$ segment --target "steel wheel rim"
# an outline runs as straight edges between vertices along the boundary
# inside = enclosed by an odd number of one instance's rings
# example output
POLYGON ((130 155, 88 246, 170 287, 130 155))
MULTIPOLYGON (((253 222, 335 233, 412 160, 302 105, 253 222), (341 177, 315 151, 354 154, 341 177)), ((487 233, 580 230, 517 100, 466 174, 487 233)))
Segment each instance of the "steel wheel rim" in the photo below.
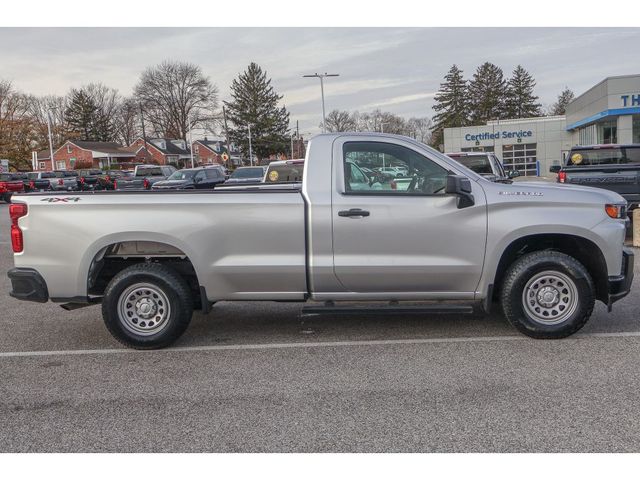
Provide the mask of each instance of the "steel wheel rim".
POLYGON ((118 313, 121 322, 126 329, 135 334, 143 336, 149 336, 157 333, 166 327, 171 313, 170 305, 166 294, 159 288, 153 284, 145 283, 137 283, 130 286, 123 291, 118 300, 118 313))
POLYGON ((525 285, 522 296, 522 300, 525 311, 530 318, 539 323, 546 325, 554 325, 562 323, 576 311, 578 304, 578 290, 574 281, 566 275, 557 271, 543 271, 533 276, 525 285))

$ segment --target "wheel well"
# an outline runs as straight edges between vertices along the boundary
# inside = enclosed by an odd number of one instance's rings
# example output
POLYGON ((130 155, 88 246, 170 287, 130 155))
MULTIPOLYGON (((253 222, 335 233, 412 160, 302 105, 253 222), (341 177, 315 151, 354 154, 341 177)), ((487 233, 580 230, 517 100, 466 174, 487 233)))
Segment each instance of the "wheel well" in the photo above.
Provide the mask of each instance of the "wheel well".
POLYGON ((170 245, 158 242, 142 241, 126 241, 112 244, 100 250, 92 260, 88 273, 87 284, 87 291, 89 296, 102 296, 111 279, 121 271, 134 264, 149 262, 161 263, 173 269, 185 279, 191 290, 194 300, 194 308, 201 309, 201 294, 200 285, 192 262, 184 252, 170 245))
POLYGON ((504 251, 498 265, 494 282, 495 287, 493 294, 495 299, 499 298, 499 294, 506 271, 512 263, 524 254, 544 250, 552 250, 566 254, 574 258, 584 266, 592 277, 596 290, 596 298, 607 303, 608 294, 607 278, 608 274, 605 258, 597 245, 586 238, 567 234, 537 234, 520 238, 512 242, 504 251))

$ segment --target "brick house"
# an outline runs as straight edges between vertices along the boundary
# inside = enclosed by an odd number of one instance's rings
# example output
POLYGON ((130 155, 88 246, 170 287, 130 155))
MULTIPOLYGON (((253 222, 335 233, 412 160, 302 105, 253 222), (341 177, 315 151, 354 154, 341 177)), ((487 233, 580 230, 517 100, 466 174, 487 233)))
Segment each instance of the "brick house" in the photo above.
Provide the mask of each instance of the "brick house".
MULTIPOLYGON (((71 170, 79 166, 88 166, 98 168, 106 168, 112 165, 133 160, 136 156, 116 142, 99 142, 68 140, 64 144, 54 151, 54 170, 71 170)), ((50 155, 48 150, 37 152, 35 158, 37 170, 48 170, 52 169, 50 155)))
POLYGON ((153 138, 145 140, 139 137, 126 149, 135 155, 136 162, 141 163, 153 163, 161 165, 166 165, 170 164, 180 168, 190 165, 191 158, 191 154, 184 140, 178 140, 162 138, 153 138))

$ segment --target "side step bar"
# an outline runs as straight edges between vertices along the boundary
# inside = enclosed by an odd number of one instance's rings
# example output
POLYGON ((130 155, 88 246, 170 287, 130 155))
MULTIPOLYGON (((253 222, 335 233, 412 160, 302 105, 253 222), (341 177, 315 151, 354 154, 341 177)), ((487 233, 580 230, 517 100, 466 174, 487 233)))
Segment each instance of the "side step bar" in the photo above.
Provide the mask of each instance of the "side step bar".
POLYGON ((346 314, 347 315, 372 315, 413 314, 470 314, 474 313, 474 308, 470 305, 431 305, 409 306, 392 305, 386 306, 372 306, 368 307, 358 306, 344 306, 326 305, 324 306, 307 306, 302 308, 302 315, 305 316, 329 314, 334 315, 346 314))

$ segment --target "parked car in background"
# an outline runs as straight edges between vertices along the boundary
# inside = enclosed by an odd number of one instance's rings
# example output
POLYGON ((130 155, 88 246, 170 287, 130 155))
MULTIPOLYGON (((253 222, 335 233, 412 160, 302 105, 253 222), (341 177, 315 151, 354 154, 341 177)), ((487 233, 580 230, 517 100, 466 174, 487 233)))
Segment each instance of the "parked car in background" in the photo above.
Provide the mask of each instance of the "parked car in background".
POLYGON ((257 166, 253 167, 240 167, 235 170, 228 178, 225 183, 228 184, 238 184, 259 183, 263 182, 264 178, 267 168, 266 166, 257 166))
POLYGON ((293 160, 274 161, 269 164, 265 173, 264 179, 264 183, 296 183, 302 181, 305 163, 304 159, 291 159, 293 160))
POLYGON ((102 169, 82 169, 78 170, 77 169, 78 177, 77 179, 78 189, 82 191, 89 191, 100 190, 104 189, 102 182, 100 180, 103 174, 102 169))
POLYGON ((0 199, 4 200, 6 203, 10 203, 12 195, 15 193, 20 193, 24 192, 24 182, 13 173, 0 173, 0 199))
POLYGON ((520 172, 517 170, 506 172, 502 164, 496 155, 491 152, 454 152, 445 154, 480 175, 492 181, 504 181, 520 176, 520 172))
POLYGON ((384 166, 377 169, 378 172, 389 175, 395 177, 402 177, 407 176, 408 172, 407 168, 403 167, 393 166, 384 166))
POLYGON ((55 191, 78 191, 78 171, 69 170, 71 171, 63 170, 58 170, 53 172, 55 177, 50 179, 51 189, 55 191))
POLYGON ((114 190, 117 179, 134 174, 133 173, 133 170, 104 170, 98 180, 104 190, 114 190))
POLYGON ((128 175, 117 179, 116 186, 116 190, 150 190, 153 185, 159 181, 165 180, 175 172, 177 171, 176 168, 170 165, 137 165, 132 175, 128 175))
POLYGON ((195 189, 212 189, 225 182, 225 176, 223 168, 209 167, 200 167, 196 168, 179 170, 175 172, 165 180, 159 181, 152 185, 152 190, 172 190, 195 189))
POLYGON ((27 174, 28 176, 30 187, 30 191, 36 191, 51 190, 51 180, 56 178, 54 172, 44 171, 37 172, 30 172, 27 174))
POLYGON ((640 144, 607 144, 605 145, 577 146, 573 147, 567 156, 565 165, 556 165, 551 167, 550 172, 558 174, 557 181, 563 183, 596 187, 613 191, 618 193, 627 200, 630 209, 637 208, 640 203, 640 144))

